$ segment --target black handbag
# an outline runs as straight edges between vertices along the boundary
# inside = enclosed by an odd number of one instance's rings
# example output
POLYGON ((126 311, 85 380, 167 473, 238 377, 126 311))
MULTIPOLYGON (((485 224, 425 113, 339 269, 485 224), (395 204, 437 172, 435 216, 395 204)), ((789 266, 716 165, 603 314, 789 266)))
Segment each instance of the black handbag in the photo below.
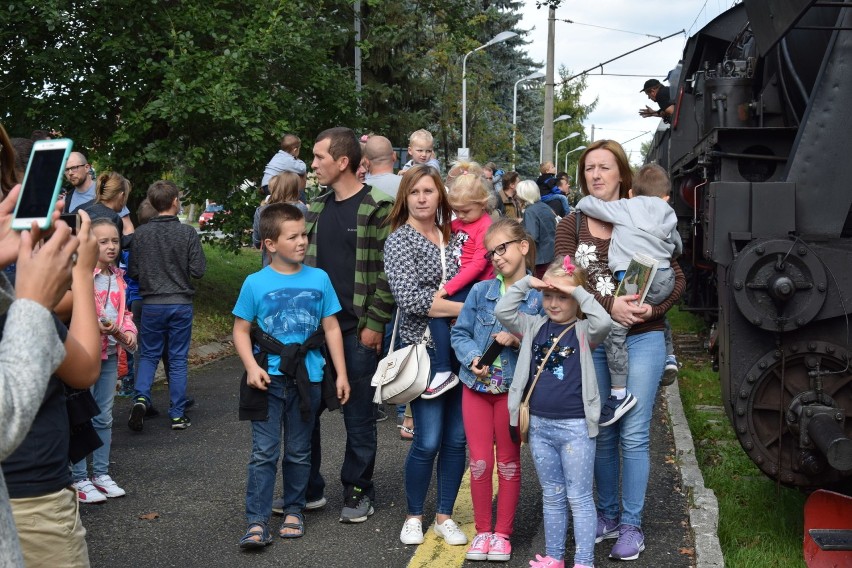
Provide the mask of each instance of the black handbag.
POLYGON ((89 389, 75 389, 65 386, 66 406, 70 426, 69 459, 73 464, 81 460, 103 445, 102 441, 95 430, 91 420, 100 413, 100 409, 89 389))

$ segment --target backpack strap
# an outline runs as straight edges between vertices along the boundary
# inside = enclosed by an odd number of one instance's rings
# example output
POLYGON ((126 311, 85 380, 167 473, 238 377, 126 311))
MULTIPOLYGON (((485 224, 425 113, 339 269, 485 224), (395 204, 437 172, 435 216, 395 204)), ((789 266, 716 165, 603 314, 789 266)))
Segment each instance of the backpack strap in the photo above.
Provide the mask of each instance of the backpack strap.
POLYGON ((580 242, 580 231, 581 223, 582 211, 576 209, 574 210, 575 216, 575 222, 576 240, 578 247, 580 242))

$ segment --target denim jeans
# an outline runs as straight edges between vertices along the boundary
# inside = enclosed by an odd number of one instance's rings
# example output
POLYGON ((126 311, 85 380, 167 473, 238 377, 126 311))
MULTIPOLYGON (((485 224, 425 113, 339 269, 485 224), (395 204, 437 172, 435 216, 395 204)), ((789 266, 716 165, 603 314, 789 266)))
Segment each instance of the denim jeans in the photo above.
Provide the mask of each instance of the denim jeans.
MULTIPOLYGON (((252 421, 252 451, 248 469, 248 477, 246 493, 246 515, 248 524, 258 522, 267 523, 270 518, 278 459, 281 453, 282 429, 285 450, 282 462, 284 513, 302 512, 306 502, 306 494, 311 468, 311 441, 314 419, 303 421, 300 414, 300 397, 294 381, 288 380, 279 375, 270 375, 272 381, 268 386, 268 416, 266 421, 252 421)), ((321 398, 321 383, 312 383, 310 391, 312 416, 318 411, 321 398)))
MULTIPOLYGON (((359 487, 371 500, 375 500, 375 492, 372 479, 376 460, 377 447, 376 406, 373 402, 375 389, 370 385, 378 363, 378 352, 362 345, 355 333, 344 335, 343 340, 347 374, 351 390, 349 400, 342 408, 343 417, 347 435, 346 446, 340 477, 345 496, 354 487, 359 487)), ((319 414, 323 411, 322 406, 316 418, 312 436, 311 466, 310 483, 308 490, 308 500, 316 500, 324 495, 325 481, 320 473, 321 459, 321 442, 319 414)))
MULTIPOLYGON (((606 518, 641 527, 641 522, 650 469, 650 427, 656 395, 665 362, 665 346, 663 331, 653 331, 626 337, 629 357, 627 388, 638 399, 634 408, 613 425, 600 428, 596 446, 595 479, 598 496, 597 508, 606 518), (619 506, 619 481, 621 477, 621 503, 619 506)), ((610 380, 604 347, 600 345, 593 354, 600 392, 608 392, 610 380)))
POLYGON ((164 350, 164 343, 168 343, 168 366, 170 401, 169 414, 171 418, 183 417, 186 400, 187 374, 187 360, 192 330, 193 308, 192 304, 143 304, 139 335, 141 354, 135 385, 136 391, 134 397, 144 397, 146 404, 151 405, 151 390, 156 369, 164 350))
MULTIPOLYGON (((405 490, 409 515, 422 515, 432 476, 434 463, 437 456, 437 514, 452 515, 466 465, 466 441, 462 413, 462 389, 467 388, 460 384, 436 398, 426 400, 418 398, 410 402, 415 424, 415 434, 405 462, 405 490)), ((434 356, 434 350, 429 348, 430 361, 434 356)))
MULTIPOLYGON (((96 383, 89 388, 100 410, 99 414, 92 418, 93 426, 103 444, 92 453, 93 477, 108 474, 112 431, 113 416, 112 412, 114 399, 116 393, 117 371, 118 359, 117 354, 112 354, 106 359, 101 361, 101 370, 100 375, 96 383)), ((72 478, 74 482, 80 481, 87 478, 87 468, 86 457, 72 465, 72 478)))
POLYGON ((573 522, 575 546, 574 564, 593 566, 597 519, 593 497, 593 474, 595 458, 595 440, 589 437, 585 419, 550 419, 532 415, 530 421, 529 442, 533 459, 542 489, 546 555, 561 561, 565 555, 565 544, 569 515, 569 505, 573 522))
MULTIPOLYGON (((435 353, 434 362, 431 367, 433 372, 449 372, 453 371, 458 372, 458 365, 455 354, 451 345, 451 327, 452 321, 457 318, 445 317, 431 318, 428 325, 433 341, 435 348, 435 353)), ((454 294, 446 298, 446 300, 463 303, 466 299, 470 292, 472 285, 463 288, 454 294)))

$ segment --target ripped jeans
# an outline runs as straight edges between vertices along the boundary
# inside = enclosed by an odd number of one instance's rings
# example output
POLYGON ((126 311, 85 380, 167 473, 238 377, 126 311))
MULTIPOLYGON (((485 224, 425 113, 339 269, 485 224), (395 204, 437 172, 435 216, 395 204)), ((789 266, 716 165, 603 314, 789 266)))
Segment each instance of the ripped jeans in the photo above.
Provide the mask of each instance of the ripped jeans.
POLYGON ((595 457, 595 439, 589 437, 585 419, 551 419, 532 415, 530 420, 529 443, 542 491, 546 555, 557 560, 564 560, 566 535, 569 516, 569 505, 573 523, 575 546, 574 564, 593 566, 597 518, 592 488, 595 457))
POLYGON ((508 537, 512 534, 515 515, 521 490, 520 445, 512 442, 509 430, 508 393, 494 394, 476 392, 463 386, 462 407, 464 427, 470 454, 470 482, 475 524, 477 534, 492 532, 492 516, 493 472, 495 460, 495 439, 498 482, 497 515, 493 531, 508 537))

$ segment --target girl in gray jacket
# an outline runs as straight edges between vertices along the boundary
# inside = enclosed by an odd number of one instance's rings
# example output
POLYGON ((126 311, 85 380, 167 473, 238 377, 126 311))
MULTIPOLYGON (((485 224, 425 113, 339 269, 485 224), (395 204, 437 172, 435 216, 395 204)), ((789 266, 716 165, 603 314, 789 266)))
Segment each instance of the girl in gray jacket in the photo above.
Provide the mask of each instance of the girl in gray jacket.
POLYGON ((601 406, 591 351, 608 335, 612 321, 604 309, 584 288, 585 272, 573 265, 568 256, 557 258, 545 273, 543 280, 528 276, 510 287, 494 309, 496 317, 510 331, 522 337, 515 374, 509 393, 510 427, 517 427, 521 400, 537 374, 538 379, 529 400, 530 415, 529 442, 543 494, 546 557, 538 556, 529 564, 534 568, 550 567, 563 568, 569 504, 574 520, 575 568, 593 566, 597 518, 592 494, 595 445, 601 406), (527 315, 518 309, 531 287, 542 291, 544 315, 527 315))

